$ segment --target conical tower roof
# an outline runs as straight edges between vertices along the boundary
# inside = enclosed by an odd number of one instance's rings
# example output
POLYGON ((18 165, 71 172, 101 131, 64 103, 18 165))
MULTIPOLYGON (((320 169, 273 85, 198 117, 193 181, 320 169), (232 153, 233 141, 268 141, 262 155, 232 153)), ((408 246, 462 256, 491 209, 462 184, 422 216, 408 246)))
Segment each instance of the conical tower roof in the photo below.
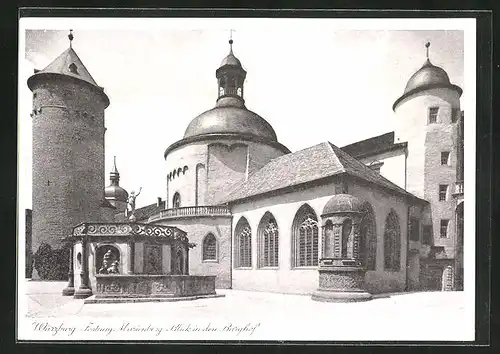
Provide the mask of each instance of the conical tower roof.
POLYGON ((70 47, 59 55, 55 60, 42 70, 36 73, 38 74, 43 73, 52 73, 66 75, 74 77, 85 81, 95 86, 99 86, 97 84, 79 57, 72 47, 70 47))
POLYGON ((69 48, 62 52, 58 57, 42 70, 35 70, 35 74, 30 77, 27 83, 29 88, 33 90, 37 82, 52 77, 69 77, 73 79, 80 80, 91 86, 104 100, 106 107, 109 105, 109 99, 104 92, 104 88, 99 86, 93 78, 75 51, 72 46, 73 35, 70 30, 69 38, 70 42, 69 48))

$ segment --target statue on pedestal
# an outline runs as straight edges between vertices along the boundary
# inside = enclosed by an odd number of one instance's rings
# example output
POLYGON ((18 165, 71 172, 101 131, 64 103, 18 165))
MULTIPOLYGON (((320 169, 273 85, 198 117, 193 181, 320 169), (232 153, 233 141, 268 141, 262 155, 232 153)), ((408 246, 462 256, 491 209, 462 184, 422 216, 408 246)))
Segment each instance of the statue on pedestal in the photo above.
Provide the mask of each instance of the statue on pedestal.
POLYGON ((132 191, 129 196, 127 202, 127 207, 125 212, 125 216, 130 220, 135 222, 135 218, 134 214, 135 210, 135 201, 137 197, 140 193, 142 189, 142 187, 140 187, 139 191, 136 195, 135 192, 136 191, 132 191))

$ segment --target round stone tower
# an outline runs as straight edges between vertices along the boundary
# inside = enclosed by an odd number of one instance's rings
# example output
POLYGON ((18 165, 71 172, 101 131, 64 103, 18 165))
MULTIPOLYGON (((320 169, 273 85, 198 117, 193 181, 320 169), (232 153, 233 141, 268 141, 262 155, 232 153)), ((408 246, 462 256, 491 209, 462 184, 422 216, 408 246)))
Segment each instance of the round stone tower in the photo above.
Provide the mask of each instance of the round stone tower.
POLYGON ((109 104, 109 100, 102 87, 98 86, 72 47, 73 34, 69 33, 70 47, 43 70, 35 70, 35 74, 29 78, 27 83, 33 94, 32 124, 33 128, 33 188, 32 245, 35 262, 34 278, 49 279, 62 279, 66 277, 68 266, 68 257, 60 240, 71 233, 72 227, 84 221, 101 221, 102 207, 111 206, 104 200, 104 110, 109 104))
POLYGON ((425 43, 427 57, 423 66, 412 75, 407 83, 403 95, 396 100, 393 107, 396 117, 395 142, 407 142, 408 146, 406 181, 406 189, 415 195, 430 202, 428 212, 423 215, 422 223, 426 234, 432 235, 433 245, 444 247, 447 254, 452 257, 453 238, 454 230, 453 223, 455 202, 452 197, 456 180, 458 122, 461 115, 460 104, 461 88, 451 83, 448 75, 445 70, 432 64, 429 58, 429 49, 430 43, 425 43))

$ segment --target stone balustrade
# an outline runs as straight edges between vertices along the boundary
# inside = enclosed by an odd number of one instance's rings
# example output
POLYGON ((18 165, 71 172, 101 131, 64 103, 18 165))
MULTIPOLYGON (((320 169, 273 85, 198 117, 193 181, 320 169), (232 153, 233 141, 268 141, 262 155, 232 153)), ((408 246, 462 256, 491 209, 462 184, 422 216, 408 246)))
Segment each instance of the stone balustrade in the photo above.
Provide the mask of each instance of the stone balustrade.
POLYGON ((190 217, 209 216, 213 217, 218 216, 230 216, 231 214, 229 207, 225 206, 191 206, 187 207, 182 207, 162 210, 159 214, 153 215, 149 218, 149 222, 160 220, 178 218, 190 217))

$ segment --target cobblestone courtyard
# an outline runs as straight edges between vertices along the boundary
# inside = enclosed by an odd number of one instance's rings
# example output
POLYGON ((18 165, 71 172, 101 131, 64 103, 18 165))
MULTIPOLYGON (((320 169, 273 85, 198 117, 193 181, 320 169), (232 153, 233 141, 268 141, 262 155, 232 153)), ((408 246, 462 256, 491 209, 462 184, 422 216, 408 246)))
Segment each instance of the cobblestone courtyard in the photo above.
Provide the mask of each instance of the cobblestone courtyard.
POLYGON ((26 296, 19 296, 20 325, 26 332, 20 330, 20 335, 33 338, 54 340, 83 339, 113 339, 130 340, 141 339, 164 340, 219 340, 360 340, 473 340, 473 316, 466 306, 466 294, 462 292, 428 292, 380 295, 368 302, 342 304, 315 302, 308 296, 229 290, 217 290, 226 297, 178 302, 103 304, 84 304, 83 300, 60 296, 61 289, 66 285, 62 282, 25 282, 26 296), (80 327, 73 334, 65 333, 64 327, 80 327), (160 327, 164 329, 159 333, 153 329, 160 327))

